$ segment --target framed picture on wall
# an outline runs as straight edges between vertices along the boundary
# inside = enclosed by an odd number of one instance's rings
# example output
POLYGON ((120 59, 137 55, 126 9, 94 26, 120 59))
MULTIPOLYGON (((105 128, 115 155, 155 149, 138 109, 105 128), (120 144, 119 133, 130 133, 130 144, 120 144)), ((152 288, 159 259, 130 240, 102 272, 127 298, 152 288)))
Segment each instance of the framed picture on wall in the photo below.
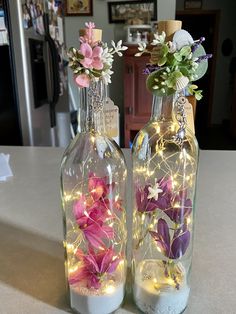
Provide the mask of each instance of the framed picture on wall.
POLYGON ((93 14, 93 0, 66 0, 65 3, 65 15, 70 16, 92 16, 93 14))
POLYGON ((185 0, 184 7, 186 9, 201 9, 202 7, 202 0, 185 0))
POLYGON ((141 0, 137 1, 118 1, 108 2, 109 23, 123 23, 128 20, 135 19, 140 21, 139 25, 140 24, 146 24, 148 20, 149 21, 153 21, 157 20, 157 1, 155 0, 141 0))

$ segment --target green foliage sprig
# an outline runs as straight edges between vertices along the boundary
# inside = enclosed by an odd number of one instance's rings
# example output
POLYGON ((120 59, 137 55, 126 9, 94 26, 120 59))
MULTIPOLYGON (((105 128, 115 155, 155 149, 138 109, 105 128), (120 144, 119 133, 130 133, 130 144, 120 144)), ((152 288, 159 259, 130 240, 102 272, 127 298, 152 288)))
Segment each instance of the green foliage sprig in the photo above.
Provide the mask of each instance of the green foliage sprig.
POLYGON ((202 91, 197 89, 197 85, 191 83, 201 77, 205 74, 208 65, 207 60, 212 55, 207 55, 201 44, 202 38, 198 41, 194 42, 193 39, 191 44, 183 44, 173 41, 165 42, 166 35, 163 31, 162 35, 154 34, 154 39, 151 44, 151 45, 155 46, 150 50, 145 43, 140 43, 138 48, 139 52, 135 55, 140 56, 144 53, 150 54, 150 62, 145 69, 145 73, 148 74, 147 83, 147 88, 154 94, 161 96, 170 95, 183 89, 187 88, 189 94, 195 95, 196 99, 199 100, 202 98, 202 91))

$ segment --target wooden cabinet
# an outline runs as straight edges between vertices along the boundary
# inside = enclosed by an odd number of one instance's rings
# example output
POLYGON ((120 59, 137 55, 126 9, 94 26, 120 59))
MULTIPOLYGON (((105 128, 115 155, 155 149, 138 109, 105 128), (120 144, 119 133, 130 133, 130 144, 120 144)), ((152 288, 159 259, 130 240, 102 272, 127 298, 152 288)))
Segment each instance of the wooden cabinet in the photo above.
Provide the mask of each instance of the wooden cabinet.
MULTIPOLYGON (((125 134, 125 147, 129 147, 138 131, 147 123, 150 118, 152 105, 152 94, 147 90, 146 85, 146 81, 147 75, 143 73, 147 63, 149 62, 150 56, 148 55, 144 55, 140 57, 134 57, 135 53, 138 52, 137 46, 132 46, 125 52, 124 59, 124 104, 125 108, 124 112, 125 134)), ((188 99, 193 107, 194 116, 195 118, 196 106, 196 100, 194 96, 189 96, 188 99)))
POLYGON ((150 118, 151 109, 152 101, 152 94, 146 90, 146 80, 147 76, 143 72, 145 68, 146 64, 149 60, 149 56, 134 57, 134 55, 137 51, 137 47, 131 47, 126 51, 124 58, 124 95, 125 117, 125 147, 129 147, 134 138, 136 134, 147 122, 150 118))

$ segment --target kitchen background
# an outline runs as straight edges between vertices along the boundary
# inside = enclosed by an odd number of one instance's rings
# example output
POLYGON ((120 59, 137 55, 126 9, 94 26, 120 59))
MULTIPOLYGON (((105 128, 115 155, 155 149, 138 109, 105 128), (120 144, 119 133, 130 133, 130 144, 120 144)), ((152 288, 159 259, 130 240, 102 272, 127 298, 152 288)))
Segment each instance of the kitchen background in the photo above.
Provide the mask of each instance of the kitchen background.
MULTIPOLYGON (((191 17, 196 28, 201 28, 204 14, 208 13, 213 15, 215 19, 209 27, 208 32, 214 35, 214 43, 217 50, 214 55, 214 66, 213 73, 215 74, 211 78, 212 93, 210 109, 205 106, 205 109, 201 109, 204 103, 197 104, 198 110, 196 119, 197 131, 197 135, 201 148, 214 149, 236 149, 236 140, 234 139, 236 124, 236 117, 232 108, 236 106, 234 77, 235 77, 236 37, 236 21, 235 17, 236 7, 236 2, 232 0, 223 1, 219 0, 201 0, 202 5, 201 9, 185 9, 185 0, 167 0, 169 1, 157 0, 157 19, 161 20, 175 17, 175 9, 177 12, 177 18, 182 16, 183 11, 191 15, 190 21, 186 18, 186 23, 191 23, 191 17), (223 47, 227 39, 230 39, 231 49, 229 53, 225 53, 223 47), (205 121, 202 125, 201 120, 205 121), (212 29, 213 25, 216 28, 212 29)), ((67 48, 79 45, 78 38, 78 32, 80 28, 84 27, 84 23, 89 20, 95 22, 96 26, 103 29, 103 39, 108 42, 113 39, 116 41, 121 38, 125 38, 124 24, 119 24, 109 23, 108 10, 108 1, 100 0, 93 0, 93 16, 66 16, 64 22, 65 41, 67 48)), ((114 103, 120 108, 121 132, 121 138, 123 140, 124 128, 124 85, 123 81, 124 75, 124 59, 116 59, 114 66, 114 74, 112 78, 112 83, 109 89, 109 94, 114 103)), ((70 70, 69 72, 68 79, 73 98, 76 100, 78 91, 74 84, 70 70)), ((205 90, 204 94, 210 93, 210 90, 205 90)), ((122 147, 124 143, 121 139, 122 147)), ((208 54, 213 51, 207 51, 208 54)), ((0 106, 2 101, 0 97, 0 106)))

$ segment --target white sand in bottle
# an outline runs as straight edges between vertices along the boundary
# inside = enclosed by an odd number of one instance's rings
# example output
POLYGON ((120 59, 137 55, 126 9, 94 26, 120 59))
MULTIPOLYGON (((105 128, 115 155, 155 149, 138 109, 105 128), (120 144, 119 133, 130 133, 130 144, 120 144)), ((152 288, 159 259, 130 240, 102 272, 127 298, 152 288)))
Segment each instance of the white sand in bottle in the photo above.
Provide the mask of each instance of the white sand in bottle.
POLYGON ((117 285, 108 285, 104 290, 104 292, 99 294, 99 291, 90 290, 86 288, 78 287, 80 286, 70 288, 70 292, 71 308, 77 312, 81 314, 107 314, 111 313, 120 307, 120 306, 123 301, 124 296, 125 292, 125 287, 124 283, 117 285))
POLYGON ((186 308, 188 300, 190 289, 186 282, 186 276, 185 271, 182 265, 178 264, 178 269, 181 270, 181 273, 178 290, 176 287, 176 284, 173 279, 166 277, 164 273, 164 267, 162 262, 157 260, 145 260, 139 264, 135 272, 134 291, 134 298, 137 305, 144 313, 153 314, 165 314, 163 313, 179 314, 186 308))

